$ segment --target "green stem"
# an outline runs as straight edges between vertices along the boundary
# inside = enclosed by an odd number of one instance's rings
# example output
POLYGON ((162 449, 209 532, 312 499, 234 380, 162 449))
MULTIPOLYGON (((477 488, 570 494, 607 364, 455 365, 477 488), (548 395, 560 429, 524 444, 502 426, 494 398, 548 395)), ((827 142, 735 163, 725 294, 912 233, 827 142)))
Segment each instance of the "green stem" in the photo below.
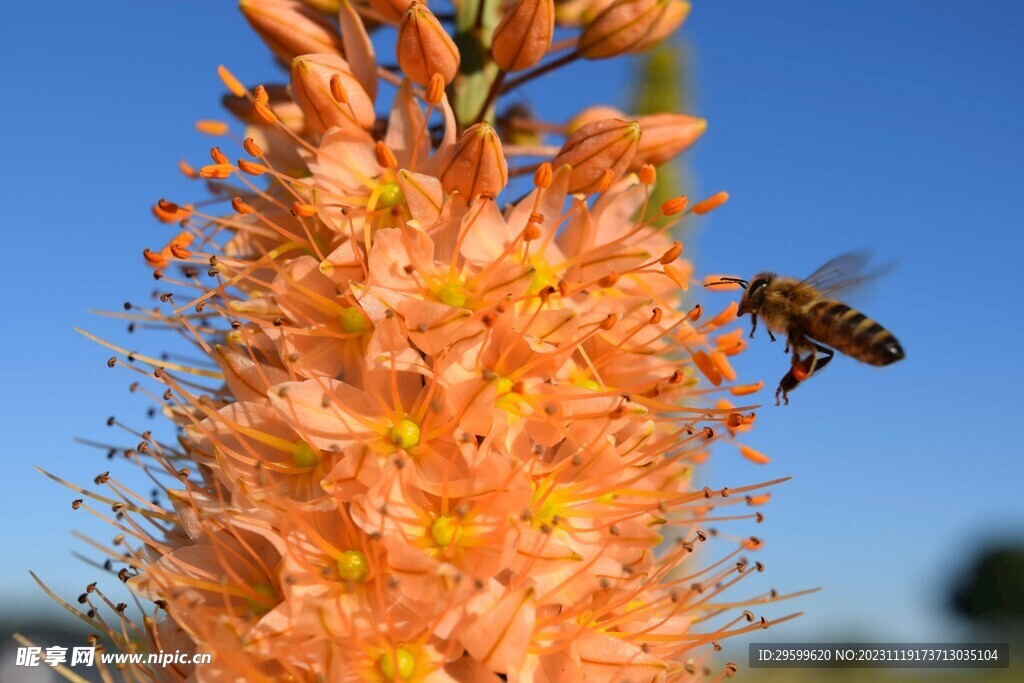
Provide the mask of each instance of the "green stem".
POLYGON ((478 123, 484 120, 488 117, 488 113, 497 98, 501 92, 503 83, 506 73, 505 71, 499 70, 496 76, 492 82, 487 94, 486 98, 479 112, 475 118, 473 123, 478 123))
POLYGON ((453 87, 454 96, 453 107, 461 129, 473 124, 481 110, 486 115, 487 110, 484 106, 494 82, 499 76, 499 70, 490 58, 489 54, 493 31, 499 21, 500 0, 479 0, 478 4, 470 1, 460 3, 455 19, 456 29, 455 40, 461 55, 460 70, 453 87))

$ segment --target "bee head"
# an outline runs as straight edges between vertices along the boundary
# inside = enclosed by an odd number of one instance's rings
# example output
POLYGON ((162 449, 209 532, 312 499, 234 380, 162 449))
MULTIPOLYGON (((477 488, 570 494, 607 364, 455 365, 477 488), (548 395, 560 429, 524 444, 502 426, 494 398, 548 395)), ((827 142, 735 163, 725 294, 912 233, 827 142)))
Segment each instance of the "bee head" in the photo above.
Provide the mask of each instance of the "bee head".
POLYGON ((756 315, 763 305, 769 284, 776 278, 776 273, 764 272, 756 275, 745 288, 745 291, 739 305, 737 317, 750 313, 756 315))

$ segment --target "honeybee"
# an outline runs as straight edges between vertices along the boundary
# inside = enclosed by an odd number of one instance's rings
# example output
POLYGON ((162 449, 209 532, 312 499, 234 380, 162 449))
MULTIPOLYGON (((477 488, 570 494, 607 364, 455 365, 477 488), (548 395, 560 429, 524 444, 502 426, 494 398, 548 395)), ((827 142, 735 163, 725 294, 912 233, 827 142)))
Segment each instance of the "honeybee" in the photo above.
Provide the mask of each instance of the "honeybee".
POLYGON ((850 252, 834 258, 803 280, 767 272, 758 273, 749 281, 736 278, 724 278, 709 285, 738 283, 745 290, 739 305, 737 317, 750 313, 752 324, 750 338, 754 337, 759 318, 764 322, 771 341, 777 341, 773 333, 785 334, 787 339, 786 352, 792 354, 791 369, 781 380, 775 394, 777 406, 782 399, 788 406, 788 394, 803 381, 829 364, 836 350, 859 361, 876 366, 885 366, 905 358, 905 353, 895 336, 874 320, 832 296, 878 275, 865 271, 869 256, 863 252, 850 252))

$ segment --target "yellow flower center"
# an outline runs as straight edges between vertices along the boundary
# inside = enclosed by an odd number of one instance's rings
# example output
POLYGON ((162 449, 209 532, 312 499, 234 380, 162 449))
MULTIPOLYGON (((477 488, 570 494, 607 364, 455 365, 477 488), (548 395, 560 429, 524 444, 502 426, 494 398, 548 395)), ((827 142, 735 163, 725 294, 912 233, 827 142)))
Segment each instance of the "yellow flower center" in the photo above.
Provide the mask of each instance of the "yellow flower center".
POLYGON ((340 315, 341 325, 346 332, 352 334, 363 334, 369 327, 369 322, 360 308, 353 306, 345 308, 340 315))
POLYGON ((421 434, 419 426, 414 422, 405 418, 391 429, 390 438, 391 442, 402 449, 408 450, 419 444, 421 434))
POLYGON ((448 547, 452 544, 457 542, 462 534, 461 525, 448 516, 439 516, 433 522, 431 528, 431 534, 436 544, 440 547, 448 547))
POLYGON ((464 307, 467 301, 467 296, 464 287, 457 283, 448 283, 441 288, 438 292, 438 296, 441 302, 449 306, 459 308, 464 307))
POLYGON ((388 681, 393 681, 397 677, 401 680, 409 680, 414 672, 415 666, 415 660, 412 654, 404 647, 399 647, 393 652, 385 652, 378 661, 378 666, 381 672, 388 681))
POLYGON ((252 590, 257 594, 257 597, 248 597, 246 601, 251 611, 261 615, 269 612, 273 605, 278 602, 278 597, 275 589, 269 583, 263 582, 257 582, 251 586, 252 590))
POLYGON ((531 500, 532 522, 535 527, 539 528, 545 526, 555 526, 555 520, 561 516, 560 511, 565 507, 565 501, 559 498, 557 491, 551 484, 542 484, 535 487, 531 500))
POLYGON ((369 569, 367 560, 365 556, 362 552, 353 550, 343 552, 342 557, 337 561, 338 573, 345 581, 360 582, 365 578, 369 569))
POLYGON ((540 257, 535 256, 530 259, 530 263, 535 269, 532 281, 526 292, 531 295, 535 295, 548 286, 554 285, 556 281, 555 274, 552 268, 540 257))
POLYGON ((497 380, 496 387, 496 392, 499 397, 511 393, 514 387, 514 382, 510 379, 506 377, 501 377, 497 380))
POLYGON ((320 461, 319 453, 304 440, 300 440, 293 445, 291 454, 294 462, 298 467, 307 468, 311 468, 317 465, 320 461))
POLYGON ((393 182, 384 184, 381 189, 381 193, 379 197, 378 203, 381 207, 389 209, 404 203, 405 199, 404 194, 400 186, 393 182))

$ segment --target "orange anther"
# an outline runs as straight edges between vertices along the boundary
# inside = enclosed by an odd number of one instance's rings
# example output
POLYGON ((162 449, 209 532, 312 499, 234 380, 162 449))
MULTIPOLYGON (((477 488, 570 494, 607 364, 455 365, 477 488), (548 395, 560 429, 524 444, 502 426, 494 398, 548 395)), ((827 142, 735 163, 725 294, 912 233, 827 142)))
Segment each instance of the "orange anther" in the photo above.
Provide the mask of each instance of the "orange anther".
POLYGON ((693 214, 701 215, 712 211, 728 201, 729 195, 726 191, 721 191, 695 205, 692 209, 693 214))
POLYGON ((148 264, 157 268, 166 266, 168 262, 167 258, 161 254, 152 251, 147 248, 143 250, 143 255, 148 264))
POLYGON ((176 258, 181 259, 185 259, 191 256, 191 252, 187 249, 172 241, 169 245, 169 249, 171 254, 176 258))
POLYGON ((699 350, 693 353, 692 358, 694 364, 707 379, 715 386, 719 386, 722 381, 722 376, 715 364, 705 351, 699 350))
POLYGON ((655 325, 660 323, 663 318, 663 313, 661 308, 655 307, 652 312, 652 316, 649 320, 649 324, 655 325))
POLYGON ((743 339, 744 331, 737 328, 727 333, 720 335, 715 339, 715 343, 718 349, 728 355, 734 355, 740 352, 745 346, 745 340, 743 339))
POLYGON ((619 320, 619 316, 616 314, 609 314, 605 319, 600 325, 601 330, 611 330, 617 324, 619 320))
POLYGON ((224 155, 218 147, 213 147, 210 151, 211 157, 216 164, 230 164, 229 160, 226 155, 224 155))
POLYGON ((738 308, 738 304, 735 302, 731 302, 724 310, 707 323, 710 327, 718 327, 723 325, 734 319, 735 319, 738 308))
POLYGON ((254 95, 254 100, 265 105, 269 103, 269 95, 265 87, 261 84, 256 87, 254 95))
POLYGON ((700 304, 697 304, 688 312, 687 317, 690 322, 695 322, 701 318, 702 312, 702 308, 700 304))
POLYGON ((187 178, 192 179, 197 179, 199 176, 198 172, 189 164, 183 160, 180 160, 178 164, 179 169, 187 178))
POLYGON ((244 140, 243 147, 248 154, 255 157, 260 157, 264 156, 264 152, 260 146, 250 137, 244 140))
POLYGON ((668 265, 677 259, 681 254, 683 247, 682 243, 678 241, 675 241, 672 247, 664 253, 660 260, 661 265, 668 265))
POLYGON ((688 203, 688 198, 684 195, 682 195, 665 201, 661 206, 661 212, 668 217, 682 212, 686 207, 688 203))
POLYGON ((445 91, 445 82, 443 76, 439 73, 433 73, 425 93, 425 100, 432 105, 436 105, 440 103, 445 91))
POLYGON ((311 217, 317 215, 317 209, 315 205, 296 201, 292 206, 293 211, 300 216, 305 217, 311 217))
POLYGON ((258 176, 267 172, 268 168, 264 165, 252 162, 242 159, 238 161, 238 168, 249 175, 258 176))
POLYGON ((187 247, 191 245, 194 239, 194 235, 190 232, 186 231, 182 231, 177 234, 172 241, 171 244, 175 244, 183 247, 187 247))
POLYGON ((739 449, 742 456, 752 462, 758 464, 768 464, 771 460, 769 457, 758 451, 744 445, 740 445, 739 449))
POLYGON ((271 124, 277 122, 277 117, 268 105, 258 100, 254 101, 254 108, 258 116, 264 121, 271 124))
POLYGON ((679 287, 684 290, 688 290, 689 284, 687 278, 676 268, 670 265, 665 265, 663 269, 666 275, 679 287))
POLYGON ((606 288, 614 286, 620 279, 620 275, 616 272, 613 272, 599 279, 598 282, 599 286, 606 288))
POLYGON ((228 123, 222 121, 208 120, 201 120, 196 122, 196 129, 202 133, 213 136, 220 136, 226 134, 229 129, 228 123))
POLYGON ((638 178, 642 184, 650 186, 655 184, 656 180, 656 170, 654 166, 650 164, 644 164, 640 169, 638 173, 638 178))
POLYGON ((398 167, 397 159, 391 149, 382 141, 378 141, 375 146, 376 157, 379 165, 386 168, 394 169, 398 167))
POLYGON ((764 504, 768 502, 772 496, 769 492, 764 494, 748 496, 746 500, 748 505, 753 506, 759 506, 764 504))
POLYGON ((543 162, 534 173, 533 180, 535 187, 545 189, 549 187, 553 176, 552 166, 550 162, 543 162))
POLYGON ((219 65, 217 71, 218 75, 224 84, 232 94, 238 97, 244 97, 247 93, 246 89, 224 65, 219 65))
POLYGON ((250 214, 254 212, 254 208, 239 197, 232 198, 232 206, 235 211, 240 214, 250 214))
POLYGON ((162 199, 153 206, 153 212, 156 217, 163 222, 174 223, 182 220, 188 217, 192 211, 188 208, 183 208, 172 202, 162 199))
POLYGON ((725 353, 721 351, 714 351, 710 356, 713 363, 723 377, 729 381, 734 381, 736 378, 736 374, 728 360, 725 353))
POLYGON ((199 172, 201 177, 208 179, 225 179, 230 176, 234 169, 233 165, 227 164, 214 164, 201 167, 199 172))
POLYGON ((529 221, 523 231, 523 241, 529 242, 539 238, 542 234, 539 225, 533 221, 529 221))
POLYGON ((329 83, 329 88, 332 96, 338 103, 345 104, 349 102, 348 94, 342 82, 340 74, 335 73, 330 76, 329 83))

